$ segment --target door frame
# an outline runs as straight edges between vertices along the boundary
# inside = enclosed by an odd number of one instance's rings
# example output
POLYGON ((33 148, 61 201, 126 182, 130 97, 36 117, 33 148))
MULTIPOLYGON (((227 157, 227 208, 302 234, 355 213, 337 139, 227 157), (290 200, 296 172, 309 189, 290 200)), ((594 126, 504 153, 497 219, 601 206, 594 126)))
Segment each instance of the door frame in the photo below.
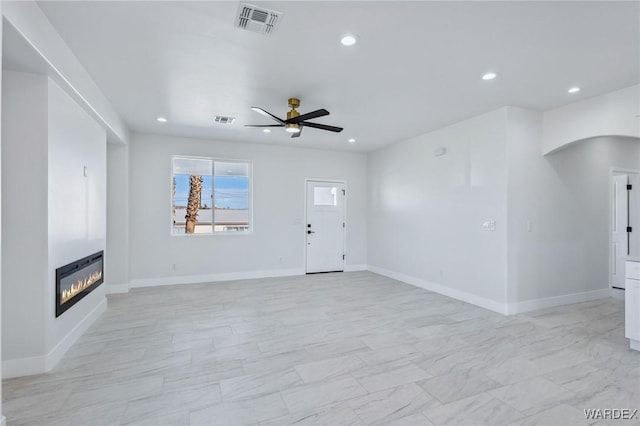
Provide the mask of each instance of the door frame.
POLYGON ((347 251, 347 238, 346 238, 348 226, 347 219, 347 196, 346 194, 348 189, 346 180, 318 178, 305 178, 304 183, 304 220, 302 232, 303 236, 304 256, 304 274, 307 274, 307 233, 306 235, 308 220, 307 211, 308 189, 308 183, 310 182, 333 183, 343 184, 345 191, 343 209, 343 220, 345 224, 343 234, 343 251, 345 256, 343 260, 343 272, 345 270, 347 251))
POLYGON ((640 175, 640 170, 616 167, 609 167, 608 190, 609 194, 608 209, 608 261, 609 265, 608 274, 608 284, 607 288, 611 291, 625 291, 622 289, 613 288, 613 281, 612 281, 614 265, 612 245, 613 245, 613 238, 612 234, 613 230, 613 202, 614 198, 613 193, 613 176, 621 174, 633 174, 640 175))

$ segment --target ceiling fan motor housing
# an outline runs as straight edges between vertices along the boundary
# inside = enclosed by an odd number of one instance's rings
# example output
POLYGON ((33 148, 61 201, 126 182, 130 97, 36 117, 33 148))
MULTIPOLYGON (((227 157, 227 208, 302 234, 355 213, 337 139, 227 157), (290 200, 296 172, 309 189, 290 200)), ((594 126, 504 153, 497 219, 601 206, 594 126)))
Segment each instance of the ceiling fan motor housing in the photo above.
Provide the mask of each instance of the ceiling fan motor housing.
POLYGON ((293 109, 287 112, 287 120, 294 118, 299 116, 299 114, 297 110, 293 109))
MULTIPOLYGON (((300 100, 296 98, 288 98, 288 104, 291 110, 287 112, 287 120, 294 118, 299 116, 299 112, 295 109, 300 106, 300 100)), ((300 126, 296 123, 289 123, 285 125, 285 127, 287 132, 295 133, 300 131, 300 126)))

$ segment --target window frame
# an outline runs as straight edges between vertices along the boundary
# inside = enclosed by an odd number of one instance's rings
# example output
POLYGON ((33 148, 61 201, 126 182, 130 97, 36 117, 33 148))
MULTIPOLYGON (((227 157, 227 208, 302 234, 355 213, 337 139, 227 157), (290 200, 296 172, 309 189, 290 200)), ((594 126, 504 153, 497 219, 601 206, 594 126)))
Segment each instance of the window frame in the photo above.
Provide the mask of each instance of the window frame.
POLYGON ((169 206, 168 211, 169 233, 171 237, 198 237, 227 236, 232 235, 243 236, 252 235, 254 231, 253 220, 253 163, 251 160, 239 159, 230 159, 218 157, 213 157, 172 154, 169 159, 170 167, 168 191, 169 193, 169 206), (214 178, 215 176, 215 162, 238 163, 246 164, 248 168, 248 215, 249 225, 247 231, 215 231, 215 223, 212 223, 212 232, 208 233, 192 233, 194 234, 181 233, 177 234, 173 232, 174 227, 173 216, 174 199, 173 194, 174 160, 178 158, 183 159, 206 160, 212 161, 212 193, 215 194, 214 178))

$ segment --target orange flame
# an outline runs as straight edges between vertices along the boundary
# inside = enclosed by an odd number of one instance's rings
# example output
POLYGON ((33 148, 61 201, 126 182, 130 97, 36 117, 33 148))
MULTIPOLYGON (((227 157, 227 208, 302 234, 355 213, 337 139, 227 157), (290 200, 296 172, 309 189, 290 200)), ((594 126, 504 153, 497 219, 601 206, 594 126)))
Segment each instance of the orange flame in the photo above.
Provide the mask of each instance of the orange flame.
POLYGON ((89 287, 102 278, 102 271, 97 271, 91 274, 87 278, 81 279, 72 284, 70 288, 62 290, 61 299, 61 305, 65 303, 71 299, 79 293, 85 289, 89 287))

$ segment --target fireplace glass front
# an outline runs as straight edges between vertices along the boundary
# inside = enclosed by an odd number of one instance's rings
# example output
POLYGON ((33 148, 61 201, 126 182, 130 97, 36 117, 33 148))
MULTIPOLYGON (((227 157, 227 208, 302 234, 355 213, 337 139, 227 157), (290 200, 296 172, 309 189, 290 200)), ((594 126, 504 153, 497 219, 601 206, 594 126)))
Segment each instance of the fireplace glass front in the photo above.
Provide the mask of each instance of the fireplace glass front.
POLYGON ((100 285, 103 281, 103 251, 99 252, 78 260, 62 267, 56 270, 56 317, 58 317, 92 291, 100 285))

